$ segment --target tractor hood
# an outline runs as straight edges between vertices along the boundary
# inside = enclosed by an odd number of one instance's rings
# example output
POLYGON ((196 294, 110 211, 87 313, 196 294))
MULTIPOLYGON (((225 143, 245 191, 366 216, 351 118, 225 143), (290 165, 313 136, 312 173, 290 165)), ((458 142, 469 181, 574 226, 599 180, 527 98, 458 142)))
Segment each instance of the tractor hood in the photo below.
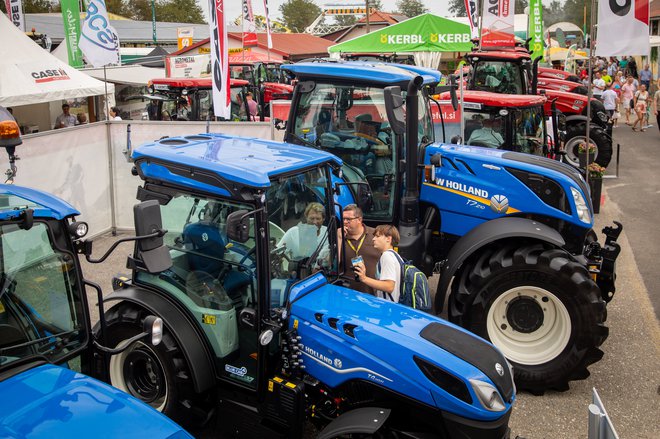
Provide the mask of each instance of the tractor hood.
POLYGON ((491 344, 472 334, 435 316, 365 294, 327 283, 322 275, 319 274, 293 287, 291 294, 291 323, 301 337, 302 351, 306 372, 333 388, 352 382, 359 382, 385 389, 395 395, 405 395, 431 407, 441 407, 449 412, 467 414, 469 418, 486 421, 498 419, 508 412, 515 398, 512 375, 505 357, 491 344), (500 410, 487 409, 481 401, 481 396, 474 387, 474 382, 484 383, 500 396, 503 404, 500 410))
POLYGON ((62 438, 67 437, 88 437, 100 436, 110 438, 170 438, 174 439, 191 437, 175 423, 145 404, 119 390, 79 373, 53 365, 42 365, 0 382, 0 393, 5 401, 0 406, 0 437, 62 438))
POLYGON ((587 185, 579 172, 570 166, 544 157, 490 148, 444 144, 433 144, 426 148, 423 161, 427 166, 441 154, 443 164, 434 168, 435 172, 432 178, 423 182, 420 197, 421 201, 443 206, 443 232, 459 236, 463 235, 483 222, 506 216, 531 215, 540 218, 551 218, 571 224, 588 231, 593 225, 593 211, 587 185), (466 205, 472 208, 466 210, 466 205))

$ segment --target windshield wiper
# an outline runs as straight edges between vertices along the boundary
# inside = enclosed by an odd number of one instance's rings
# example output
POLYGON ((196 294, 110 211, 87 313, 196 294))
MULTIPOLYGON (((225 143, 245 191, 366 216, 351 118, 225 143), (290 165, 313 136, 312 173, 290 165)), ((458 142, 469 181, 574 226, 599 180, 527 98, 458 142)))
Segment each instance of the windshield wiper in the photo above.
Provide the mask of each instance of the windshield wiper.
POLYGON ((308 146, 318 149, 320 149, 320 147, 316 144, 306 139, 301 137, 293 132, 289 132, 288 134, 301 142, 305 145, 308 146))
POLYGON ((15 287, 16 283, 14 280, 5 273, 3 273, 0 278, 0 299, 14 287, 15 287))

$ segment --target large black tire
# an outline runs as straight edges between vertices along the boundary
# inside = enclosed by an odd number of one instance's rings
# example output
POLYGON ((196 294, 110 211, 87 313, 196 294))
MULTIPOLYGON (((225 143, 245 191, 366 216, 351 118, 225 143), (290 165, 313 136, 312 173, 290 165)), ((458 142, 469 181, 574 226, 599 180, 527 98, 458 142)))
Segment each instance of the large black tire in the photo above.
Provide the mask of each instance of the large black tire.
MULTIPOLYGON (((112 356, 109 362, 109 378, 110 384, 143 401, 181 425, 191 427, 205 421, 208 406, 203 395, 194 394, 191 371, 178 344, 170 332, 164 326, 162 342, 155 347, 147 340, 136 342, 123 352, 112 356)), ((134 304, 127 302, 121 302, 106 312, 106 343, 113 348, 123 344, 125 340, 143 332, 143 320, 150 313, 134 304)))
POLYGON ((546 247, 541 244, 518 245, 510 243, 503 246, 492 245, 467 262, 454 280, 449 301, 449 316, 451 321, 491 341, 513 363, 516 384, 519 389, 538 395, 549 389, 563 391, 569 388, 569 381, 584 379, 590 375, 586 367, 602 358, 603 352, 598 348, 608 336, 608 329, 604 324, 606 317, 606 305, 585 267, 574 261, 564 250, 546 247))
MULTIPOLYGON (((565 145, 566 150, 565 161, 572 166, 579 167, 578 144, 586 142, 586 123, 581 122, 579 123, 569 123, 567 126, 565 145)), ((594 144, 596 148, 594 162, 603 167, 607 167, 611 160, 613 152, 612 140, 605 130, 599 127, 592 125, 590 129, 590 143, 594 144)))

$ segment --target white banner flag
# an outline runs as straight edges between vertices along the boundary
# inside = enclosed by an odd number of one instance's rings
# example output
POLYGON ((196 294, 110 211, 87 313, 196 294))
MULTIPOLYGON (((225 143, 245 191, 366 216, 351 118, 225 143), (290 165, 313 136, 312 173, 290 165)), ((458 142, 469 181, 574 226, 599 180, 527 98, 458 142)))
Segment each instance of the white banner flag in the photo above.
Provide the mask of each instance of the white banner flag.
POLYGON ((474 38, 478 33, 478 22, 479 18, 478 9, 478 4, 477 0, 464 0, 468 18, 471 30, 471 33, 474 38))
POLYGON ((88 4, 87 15, 84 20, 79 43, 79 47, 88 63, 96 67, 100 67, 112 64, 117 65, 121 65, 119 50, 119 39, 116 30, 111 26, 109 21, 105 3, 103 0, 90 0, 88 4))
POLYGON ((243 34, 242 39, 243 47, 249 47, 258 45, 256 30, 256 25, 254 16, 252 8, 251 0, 243 0, 243 19, 242 17, 243 34))
POLYGON ((649 26, 650 4, 649 0, 628 0, 618 1, 612 0, 608 1, 600 0, 598 7, 598 19, 595 56, 622 56, 648 55, 650 51, 649 26))
POLYGON ((269 17, 268 0, 264 0, 265 16, 266 21, 267 39, 267 45, 268 49, 272 49, 273 46, 272 41, 271 29, 271 25, 269 17))
POLYGON ((19 28, 20 30, 25 31, 24 17, 22 4, 22 0, 5 0, 7 14, 13 24, 19 28))
POLYGON ((511 0, 484 0, 481 17, 481 30, 480 41, 481 47, 510 47, 515 46, 514 29, 514 2, 511 0))
POLYGON ((211 59, 212 67, 213 97, 214 115, 229 121, 231 119, 230 102, 230 87, 228 63, 228 40, 224 12, 224 0, 209 0, 209 15, 211 59))

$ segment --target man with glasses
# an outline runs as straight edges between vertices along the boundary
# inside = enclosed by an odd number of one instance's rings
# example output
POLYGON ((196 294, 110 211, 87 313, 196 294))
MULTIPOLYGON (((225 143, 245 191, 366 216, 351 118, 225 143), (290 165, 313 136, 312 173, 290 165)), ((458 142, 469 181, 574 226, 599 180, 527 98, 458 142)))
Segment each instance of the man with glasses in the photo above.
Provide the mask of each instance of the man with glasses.
POLYGON ((356 204, 350 204, 343 208, 343 228, 345 243, 341 242, 341 230, 338 234, 339 238, 339 244, 340 260, 344 273, 351 276, 346 279, 349 283, 349 287, 358 291, 374 294, 373 290, 369 287, 361 282, 353 275, 353 261, 357 262, 360 258, 366 269, 366 275, 372 278, 375 276, 375 271, 377 263, 380 257, 380 253, 373 245, 374 229, 363 224, 363 212, 356 204), (342 251, 345 252, 342 256, 342 251))

